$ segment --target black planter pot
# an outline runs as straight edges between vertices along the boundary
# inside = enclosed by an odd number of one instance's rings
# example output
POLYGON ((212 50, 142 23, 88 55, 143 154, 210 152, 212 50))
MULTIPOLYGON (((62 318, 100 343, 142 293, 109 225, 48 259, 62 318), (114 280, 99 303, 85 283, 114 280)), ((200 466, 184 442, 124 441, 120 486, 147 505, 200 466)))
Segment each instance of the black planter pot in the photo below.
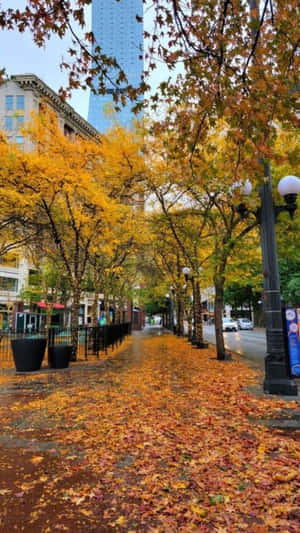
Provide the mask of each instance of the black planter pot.
POLYGON ((49 346, 48 349, 48 358, 49 364, 51 368, 67 368, 71 359, 72 353, 72 345, 68 344, 57 344, 59 345, 49 346))
POLYGON ((47 341, 46 338, 27 338, 25 339, 16 339, 11 341, 11 343, 16 370, 22 372, 39 370, 41 366, 45 351, 47 341))

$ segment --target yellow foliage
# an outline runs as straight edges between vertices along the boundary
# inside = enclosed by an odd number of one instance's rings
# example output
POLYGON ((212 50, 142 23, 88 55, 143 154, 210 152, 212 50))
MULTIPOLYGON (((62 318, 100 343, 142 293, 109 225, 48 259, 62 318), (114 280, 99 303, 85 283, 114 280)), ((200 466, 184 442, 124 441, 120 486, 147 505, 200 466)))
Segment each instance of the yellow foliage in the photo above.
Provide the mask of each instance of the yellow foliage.
POLYGON ((79 137, 73 138, 66 137, 61 130, 54 112, 44 106, 40 114, 32 116, 32 121, 24 129, 23 134, 29 136, 33 144, 32 152, 23 153, 3 139, 0 143, 0 178, 2 213, 26 217, 26 225, 32 225, 41 236, 41 243, 48 238, 52 241, 65 268, 73 293, 80 290, 89 259, 93 256, 113 258, 120 243, 129 247, 130 240, 136 229, 136 222, 142 215, 135 209, 135 200, 142 195, 144 163, 141 153, 142 140, 133 134, 118 127, 109 134, 96 141, 84 139, 79 137))

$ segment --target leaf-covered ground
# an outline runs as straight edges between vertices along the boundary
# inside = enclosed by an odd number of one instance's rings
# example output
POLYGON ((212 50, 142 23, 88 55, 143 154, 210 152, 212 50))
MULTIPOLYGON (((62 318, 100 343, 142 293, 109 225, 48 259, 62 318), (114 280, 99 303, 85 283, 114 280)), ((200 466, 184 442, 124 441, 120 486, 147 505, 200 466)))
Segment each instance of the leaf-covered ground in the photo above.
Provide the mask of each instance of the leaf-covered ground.
MULTIPOLYGON (((247 391, 247 386, 257 383, 258 372, 237 361, 223 363, 216 361, 213 350, 195 350, 184 340, 168 335, 153 337, 136 335, 122 346, 117 353, 99 363, 75 363, 70 370, 18 376, 3 372, 0 377, 1 422, 0 439, 1 448, 0 463, 0 531, 53 533, 57 531, 88 532, 228 532, 300 532, 300 433, 268 428, 258 422, 262 419, 275 418, 288 406, 285 401, 274 398, 255 397, 247 391)), ((296 402, 288 402, 289 409, 298 409, 296 402)))

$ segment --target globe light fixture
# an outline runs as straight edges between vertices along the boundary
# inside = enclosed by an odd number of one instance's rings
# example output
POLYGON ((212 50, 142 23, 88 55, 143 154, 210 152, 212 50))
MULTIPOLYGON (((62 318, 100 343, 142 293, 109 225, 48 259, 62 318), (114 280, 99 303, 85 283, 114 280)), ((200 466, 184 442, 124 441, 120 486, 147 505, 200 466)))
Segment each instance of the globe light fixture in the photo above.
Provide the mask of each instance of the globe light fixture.
MULTIPOLYGON (((240 189, 240 191, 244 196, 248 196, 251 194, 252 190, 252 183, 248 179, 244 182, 236 182, 234 185, 233 183, 234 189, 240 189)), ((242 219, 248 218, 249 212, 248 208, 244 202, 242 202, 237 206, 236 210, 241 218, 242 219)))
POLYGON ((245 179, 247 180, 243 182, 241 181, 234 182, 231 186, 229 190, 233 193, 238 189, 240 190, 242 194, 247 196, 251 194, 252 190, 252 184, 250 180, 249 179, 245 179))
POLYGON ((243 195, 248 196, 251 194, 252 190, 252 185, 251 181, 247 179, 242 185, 241 187, 241 191, 243 195))
POLYGON ((289 175, 281 179, 278 185, 278 191, 280 195, 284 197, 286 204, 285 208, 281 207, 280 211, 285 210, 288 211, 291 219, 293 219, 295 210, 297 209, 297 194, 300 193, 300 180, 297 176, 289 175))
POLYGON ((188 267, 183 267, 182 271, 186 279, 187 279, 188 275, 189 276, 191 269, 188 267))
POLYGON ((278 184, 278 191, 280 195, 284 197, 288 195, 293 194, 297 195, 300 191, 300 179, 297 177, 292 175, 288 175, 281 179, 278 184))

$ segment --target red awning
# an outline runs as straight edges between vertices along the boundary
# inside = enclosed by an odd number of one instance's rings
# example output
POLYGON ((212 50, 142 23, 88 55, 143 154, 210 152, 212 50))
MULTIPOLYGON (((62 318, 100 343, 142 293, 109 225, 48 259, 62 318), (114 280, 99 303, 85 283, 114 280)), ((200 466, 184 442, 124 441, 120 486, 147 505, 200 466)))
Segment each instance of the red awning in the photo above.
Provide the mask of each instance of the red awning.
MULTIPOLYGON (((46 303, 43 301, 39 301, 41 302, 37 302, 37 306, 39 306, 41 308, 46 308, 51 305, 51 303, 46 303)), ((56 309, 63 309, 66 307, 62 304, 58 303, 53 303, 53 308, 56 309)))

